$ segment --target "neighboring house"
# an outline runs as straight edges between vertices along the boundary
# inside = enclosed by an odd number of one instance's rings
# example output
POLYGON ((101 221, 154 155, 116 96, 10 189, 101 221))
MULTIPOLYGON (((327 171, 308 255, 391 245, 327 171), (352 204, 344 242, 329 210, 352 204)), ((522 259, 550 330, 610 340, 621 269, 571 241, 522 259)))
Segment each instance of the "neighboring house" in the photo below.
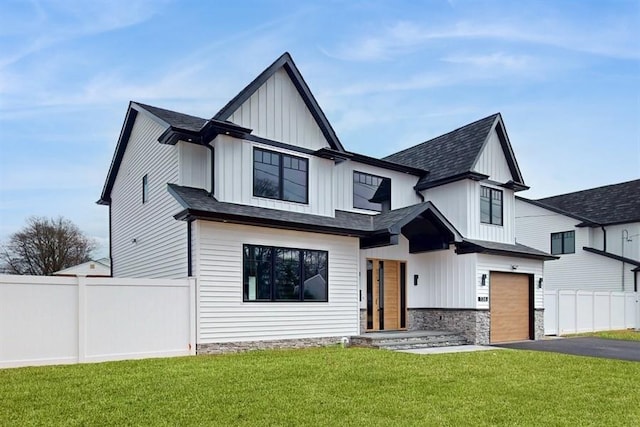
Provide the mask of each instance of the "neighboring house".
POLYGON ((638 272, 640 268, 640 179, 611 185, 535 200, 516 197, 516 238, 518 242, 560 256, 559 260, 545 266, 545 288, 552 290, 559 289, 602 291, 633 291, 637 288, 638 272))
POLYGON ((111 277, 111 265, 110 258, 106 257, 96 260, 91 260, 53 273, 53 275, 62 276, 76 276, 99 277, 111 277))
POLYGON ((544 261, 552 258, 549 254, 515 243, 515 191, 526 189, 500 114, 495 114, 413 147, 380 159, 346 151, 289 55, 285 53, 209 120, 131 101, 99 204, 109 205, 111 254, 114 276, 179 278, 191 275, 197 279, 197 351, 206 353, 231 345, 284 345, 302 340, 306 343, 324 343, 370 331, 414 329, 446 329, 460 332, 474 343, 528 339, 543 335, 543 292, 540 286, 544 261))

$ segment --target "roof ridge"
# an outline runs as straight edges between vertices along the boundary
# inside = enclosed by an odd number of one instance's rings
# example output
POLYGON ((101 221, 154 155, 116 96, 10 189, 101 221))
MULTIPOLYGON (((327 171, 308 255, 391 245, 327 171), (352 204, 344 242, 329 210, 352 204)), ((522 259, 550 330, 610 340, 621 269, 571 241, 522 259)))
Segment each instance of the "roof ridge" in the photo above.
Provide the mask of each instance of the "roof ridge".
POLYGON ((636 182, 640 183, 640 179, 636 179, 632 180, 626 181, 620 183, 608 184, 597 187, 589 188, 570 192, 541 198, 537 199, 528 199, 543 202, 549 199, 552 199, 560 197, 568 196, 589 191, 598 190, 610 187, 614 187, 632 183, 636 182))
POLYGON ((467 124, 460 126, 455 129, 432 138, 412 146, 406 148, 402 150, 392 153, 387 156, 383 157, 383 159, 402 153, 408 150, 416 148, 429 143, 435 140, 446 136, 454 133, 483 121, 488 120, 486 119, 492 118, 495 120, 496 117, 500 115, 500 112, 497 112, 483 118, 479 119, 467 124))

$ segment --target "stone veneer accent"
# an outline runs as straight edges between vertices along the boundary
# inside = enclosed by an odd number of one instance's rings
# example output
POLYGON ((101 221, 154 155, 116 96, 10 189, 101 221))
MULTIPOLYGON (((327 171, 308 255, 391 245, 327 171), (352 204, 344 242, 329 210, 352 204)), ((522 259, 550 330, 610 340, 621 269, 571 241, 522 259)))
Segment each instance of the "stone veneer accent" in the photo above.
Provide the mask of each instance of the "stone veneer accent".
POLYGON ((541 339, 545 336, 544 325, 544 309, 534 309, 534 339, 537 340, 541 339))
POLYGON ((364 334, 366 332, 367 322, 367 318, 366 313, 367 315, 366 309, 360 309, 360 334, 364 334))
POLYGON ((289 339, 278 340, 256 341, 197 344, 196 349, 196 354, 214 354, 233 353, 254 350, 281 349, 287 349, 328 346, 341 343, 342 337, 324 337, 320 338, 311 338, 289 339))
POLYGON ((490 312, 487 310, 463 309, 441 309, 419 308, 410 308, 408 311, 408 330, 444 330, 458 333, 464 336, 469 343, 482 345, 489 344, 490 319, 490 312))

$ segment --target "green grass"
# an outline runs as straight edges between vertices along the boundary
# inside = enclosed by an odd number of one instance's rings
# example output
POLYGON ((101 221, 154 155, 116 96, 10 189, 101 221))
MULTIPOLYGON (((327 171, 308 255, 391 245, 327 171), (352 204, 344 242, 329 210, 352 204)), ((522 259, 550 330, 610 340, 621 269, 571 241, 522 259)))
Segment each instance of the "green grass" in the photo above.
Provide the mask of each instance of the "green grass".
POLYGON ((573 334, 568 336, 574 337, 585 336, 602 338, 609 339, 621 340, 636 341, 640 341, 640 332, 632 330, 617 330, 613 331, 606 331, 590 333, 573 334))
POLYGON ((253 352, 236 355, 208 356, 0 370, 0 425, 284 425, 288 426, 307 425, 452 425, 640 425, 640 363, 573 356, 542 352, 504 350, 436 355, 418 355, 366 349, 333 348, 253 352))

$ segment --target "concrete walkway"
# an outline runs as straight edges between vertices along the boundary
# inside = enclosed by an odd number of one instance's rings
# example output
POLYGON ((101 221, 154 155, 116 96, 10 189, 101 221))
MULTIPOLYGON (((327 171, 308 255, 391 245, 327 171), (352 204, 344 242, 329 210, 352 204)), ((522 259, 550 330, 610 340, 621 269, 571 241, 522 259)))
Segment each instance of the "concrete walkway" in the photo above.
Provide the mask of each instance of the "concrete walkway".
POLYGON ((416 349, 396 350, 400 352, 419 354, 441 354, 448 353, 471 352, 476 351, 497 350, 501 350, 501 348, 494 347, 490 346, 470 345, 463 345, 459 346, 450 346, 440 347, 426 348, 416 349))

